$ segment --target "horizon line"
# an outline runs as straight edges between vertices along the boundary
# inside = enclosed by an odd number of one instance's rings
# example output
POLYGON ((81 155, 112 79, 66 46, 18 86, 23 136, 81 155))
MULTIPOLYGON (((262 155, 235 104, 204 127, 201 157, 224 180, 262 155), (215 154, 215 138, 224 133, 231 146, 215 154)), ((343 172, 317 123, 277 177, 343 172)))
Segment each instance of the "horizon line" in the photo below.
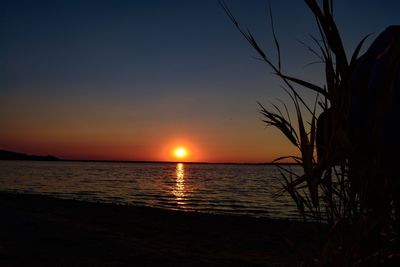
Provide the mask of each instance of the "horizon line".
POLYGON ((85 162, 105 162, 126 163, 165 163, 176 164, 180 163, 187 164, 213 164, 234 165, 300 165, 297 163, 292 163, 288 162, 284 163, 262 162, 213 162, 191 161, 163 161, 141 160, 106 160, 98 159, 100 160, 92 159, 59 159, 56 161, 64 161, 85 162))
POLYGON ((273 162, 218 162, 196 161, 173 161, 151 160, 132 160, 110 159, 67 159, 52 155, 45 155, 47 156, 39 155, 31 155, 19 152, 7 150, 0 149, 1 153, 2 152, 14 154, 18 157, 7 158, 7 156, 4 158, 0 157, 0 160, 18 160, 49 161, 64 161, 87 162, 109 162, 132 163, 165 163, 176 164, 180 163, 193 164, 214 164, 235 165, 299 165, 298 163, 288 162, 275 163, 273 162))

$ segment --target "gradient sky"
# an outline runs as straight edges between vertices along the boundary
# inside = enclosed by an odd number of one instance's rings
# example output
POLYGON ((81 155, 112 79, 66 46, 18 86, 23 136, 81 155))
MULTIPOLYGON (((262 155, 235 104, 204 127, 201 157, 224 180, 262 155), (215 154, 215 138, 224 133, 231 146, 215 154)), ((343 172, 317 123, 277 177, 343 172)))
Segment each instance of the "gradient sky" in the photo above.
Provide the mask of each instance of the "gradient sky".
MULTIPOLYGON (((261 121, 256 100, 266 104, 278 98, 287 99, 280 87, 280 83, 265 64, 253 58, 256 54, 237 31, 224 13, 216 0, 178 1, 173 0, 119 1, 39 1, 8 0, 0 2, 0 148, 32 154, 51 154, 67 159, 160 160, 171 160, 171 149, 181 144, 190 149, 190 161, 227 162, 266 162, 280 156, 296 153, 289 143, 274 128, 266 128, 261 121)), ((323 80, 318 65, 305 66, 317 59, 296 40, 312 43, 308 36, 316 31, 314 20, 302 0, 271 1, 277 33, 282 47, 284 69, 288 72, 321 84, 323 80)), ((352 51, 360 39, 369 33, 374 33, 367 45, 388 25, 400 23, 400 1, 359 0, 355 1, 335 1, 335 16, 348 52, 352 51)), ((240 22, 251 30, 273 57, 274 50, 266 14, 267 1, 227 0, 228 4, 240 22)))

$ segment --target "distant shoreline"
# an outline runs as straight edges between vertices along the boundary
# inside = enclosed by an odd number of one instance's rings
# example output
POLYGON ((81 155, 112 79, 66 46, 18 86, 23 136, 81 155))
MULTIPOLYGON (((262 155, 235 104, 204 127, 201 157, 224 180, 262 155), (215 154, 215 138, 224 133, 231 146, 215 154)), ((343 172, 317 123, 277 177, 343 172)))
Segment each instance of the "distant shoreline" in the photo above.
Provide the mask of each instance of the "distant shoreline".
POLYGON ((44 155, 46 156, 38 155, 28 155, 28 154, 11 151, 3 150, 0 149, 0 160, 21 160, 40 161, 59 161, 60 159, 52 155, 44 155))
POLYGON ((193 162, 171 161, 156 161, 134 160, 93 160, 71 159, 62 159, 52 155, 48 155, 44 156, 40 155, 30 155, 22 153, 4 150, 0 150, 0 160, 31 161, 51 161, 74 162, 95 162, 118 163, 149 163, 176 164, 180 163, 189 164, 214 165, 300 165, 297 163, 278 163, 280 164, 269 162, 252 163, 238 162, 193 162))

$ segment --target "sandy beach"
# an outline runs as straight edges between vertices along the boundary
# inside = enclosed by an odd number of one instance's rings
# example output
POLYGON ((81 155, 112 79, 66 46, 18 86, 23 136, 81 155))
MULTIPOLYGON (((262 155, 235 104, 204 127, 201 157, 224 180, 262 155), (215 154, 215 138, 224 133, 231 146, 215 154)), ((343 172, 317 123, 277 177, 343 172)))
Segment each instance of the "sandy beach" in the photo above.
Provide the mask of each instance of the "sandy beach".
POLYGON ((173 211, 158 209, 57 199, 47 196, 0 193, 1 230, 0 235, 0 266, 7 266, 296 266, 301 259, 301 253, 311 254, 316 242, 312 240, 311 232, 315 230, 312 226, 297 222, 237 216, 216 215, 173 211))

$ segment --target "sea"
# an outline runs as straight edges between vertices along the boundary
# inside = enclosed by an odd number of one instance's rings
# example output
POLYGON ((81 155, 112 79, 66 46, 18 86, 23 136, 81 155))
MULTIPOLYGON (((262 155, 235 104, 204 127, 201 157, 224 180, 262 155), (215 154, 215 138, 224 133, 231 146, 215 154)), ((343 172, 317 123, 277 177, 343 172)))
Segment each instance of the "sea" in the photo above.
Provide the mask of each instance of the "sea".
MULTIPOLYGON (((0 161, 0 191, 47 195, 67 199, 75 199, 93 202, 100 202, 152 207, 174 210, 191 211, 218 214, 225 214, 288 219, 300 219, 295 205, 287 194, 277 194, 281 191, 283 180, 276 165, 216 164, 176 163, 144 163, 122 162, 91 162, 69 161, 0 161)), ((298 166, 292 166, 294 172, 299 171, 298 166)))

